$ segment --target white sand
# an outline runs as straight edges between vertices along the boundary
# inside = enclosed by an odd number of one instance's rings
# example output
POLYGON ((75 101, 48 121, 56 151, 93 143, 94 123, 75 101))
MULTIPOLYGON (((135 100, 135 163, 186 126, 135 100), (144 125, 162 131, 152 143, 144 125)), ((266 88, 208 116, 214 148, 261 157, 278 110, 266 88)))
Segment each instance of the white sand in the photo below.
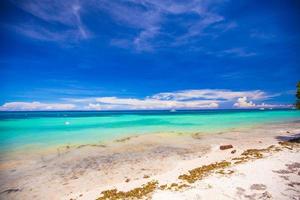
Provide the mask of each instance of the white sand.
POLYGON ((230 168, 234 173, 230 175, 226 175, 214 174, 194 184, 191 189, 179 192, 177 191, 163 191, 159 190, 152 195, 153 200, 170 199, 174 200, 211 199, 220 199, 224 200, 231 199, 276 199, 280 200, 289 199, 299 199, 300 195, 300 152, 295 152, 286 151, 277 153, 267 158, 253 161, 230 168))
MULTIPOLYGON (((104 144, 82 146, 66 147, 39 153, 27 152, 2 156, 0 166, 0 176, 1 180, 0 189, 0 199, 20 199, 25 200, 30 199, 95 199, 101 196, 101 191, 114 188, 125 191, 135 188, 151 180, 157 180, 160 184, 168 184, 179 181, 178 176, 185 173, 189 170, 200 166, 223 160, 228 160, 241 154, 244 150, 252 148, 264 148, 272 144, 277 144, 279 140, 278 136, 288 136, 300 133, 300 122, 272 124, 244 129, 236 129, 223 133, 211 135, 199 134, 191 135, 157 134, 135 137, 119 142, 112 142, 104 144), (222 151, 218 149, 221 144, 232 144, 237 151, 234 155, 230 153, 232 149, 222 151), (146 175, 151 178, 142 178, 146 175)), ((191 188, 179 192, 158 190, 153 193, 152 199, 267 199, 271 197, 275 199, 295 199, 299 196, 299 168, 294 169, 293 173, 281 174, 273 171, 286 170, 288 164, 300 163, 299 150, 284 150, 259 160, 251 161, 233 167, 234 173, 229 175, 214 174, 191 185, 191 188), (254 188, 265 188, 259 190, 254 188)))

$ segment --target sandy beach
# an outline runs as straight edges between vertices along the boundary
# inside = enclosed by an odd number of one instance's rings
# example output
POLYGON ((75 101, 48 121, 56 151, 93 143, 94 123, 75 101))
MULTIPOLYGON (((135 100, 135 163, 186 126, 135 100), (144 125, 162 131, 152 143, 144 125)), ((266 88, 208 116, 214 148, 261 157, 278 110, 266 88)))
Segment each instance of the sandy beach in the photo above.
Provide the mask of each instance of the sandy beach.
POLYGON ((2 0, 0 8, 0 92, 0 200, 270 200, 300 200, 300 7, 300 0, 257 1, 249 0, 236 1, 178 0, 2 0))
POLYGON ((180 133, 161 133, 121 138, 114 141, 82 145, 64 146, 50 149, 46 151, 34 152, 28 151, 2 154, 1 158, 0 171, 1 182, 0 193, 0 199, 74 199, 78 200, 87 199, 222 199, 299 199, 300 193, 300 154, 299 141, 300 125, 299 121, 288 122, 239 128, 213 134, 197 133, 190 134, 180 133), (220 145, 232 145, 231 149, 221 150, 220 145))

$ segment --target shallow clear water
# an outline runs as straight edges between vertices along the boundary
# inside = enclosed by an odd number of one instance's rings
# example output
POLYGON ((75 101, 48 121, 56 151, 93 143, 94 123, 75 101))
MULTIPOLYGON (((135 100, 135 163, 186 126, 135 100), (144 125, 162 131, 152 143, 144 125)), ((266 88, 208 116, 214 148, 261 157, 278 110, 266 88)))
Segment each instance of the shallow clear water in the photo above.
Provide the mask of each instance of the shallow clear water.
POLYGON ((158 132, 168 132, 172 131, 179 132, 212 132, 225 130, 231 128, 271 122, 279 122, 293 120, 300 120, 300 112, 295 110, 232 110, 208 110, 204 111, 179 111, 175 112, 163 111, 118 111, 102 112, 0 112, 0 151, 13 150, 19 149, 25 147, 47 148, 53 145, 93 143, 133 134, 142 134, 158 132))

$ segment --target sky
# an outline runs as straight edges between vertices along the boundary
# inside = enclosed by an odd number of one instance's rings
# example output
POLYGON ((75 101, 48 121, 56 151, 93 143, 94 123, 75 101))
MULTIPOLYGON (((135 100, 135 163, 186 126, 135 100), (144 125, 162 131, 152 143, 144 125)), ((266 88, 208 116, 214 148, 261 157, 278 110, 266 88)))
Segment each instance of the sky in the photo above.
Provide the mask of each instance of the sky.
POLYGON ((54 0, 2 0, 0 8, 0 110, 6 111, 15 110, 120 110, 143 109, 201 109, 234 108, 277 108, 290 107, 295 101, 296 82, 300 80, 300 2, 296 0, 277 1, 259 0, 146 0, 72 0, 68 1, 54 0))

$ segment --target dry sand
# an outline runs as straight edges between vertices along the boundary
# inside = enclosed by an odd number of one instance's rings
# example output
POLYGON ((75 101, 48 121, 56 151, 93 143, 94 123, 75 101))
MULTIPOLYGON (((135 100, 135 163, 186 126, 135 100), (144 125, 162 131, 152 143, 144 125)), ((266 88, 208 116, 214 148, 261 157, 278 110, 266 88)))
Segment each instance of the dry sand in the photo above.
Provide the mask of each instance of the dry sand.
POLYGON ((113 142, 75 146, 66 146, 39 152, 28 151, 1 155, 0 170, 0 199, 20 199, 24 200, 41 199, 47 200, 60 199, 96 199, 102 196, 101 192, 107 190, 115 188, 119 191, 129 191, 151 181, 157 181, 156 187, 167 184, 167 189, 156 188, 143 197, 151 199, 300 199, 300 159, 299 146, 288 148, 278 144, 279 141, 286 140, 300 133, 300 121, 287 123, 262 125, 253 127, 234 129, 221 133, 209 134, 197 133, 193 134, 163 133, 124 138, 113 142), (180 175, 187 174, 189 170, 224 160, 234 163, 233 158, 239 157, 245 150, 266 148, 273 144, 281 148, 279 152, 275 150, 263 152, 263 158, 257 159, 247 159, 245 163, 237 164, 233 164, 223 170, 213 170, 200 180, 190 183, 178 178, 180 175), (220 151, 219 146, 224 144, 231 144, 234 148, 220 151), (178 188, 184 184, 188 187, 178 188), (235 149, 236 153, 230 153, 235 149), (172 183, 174 187, 170 187, 172 183))

